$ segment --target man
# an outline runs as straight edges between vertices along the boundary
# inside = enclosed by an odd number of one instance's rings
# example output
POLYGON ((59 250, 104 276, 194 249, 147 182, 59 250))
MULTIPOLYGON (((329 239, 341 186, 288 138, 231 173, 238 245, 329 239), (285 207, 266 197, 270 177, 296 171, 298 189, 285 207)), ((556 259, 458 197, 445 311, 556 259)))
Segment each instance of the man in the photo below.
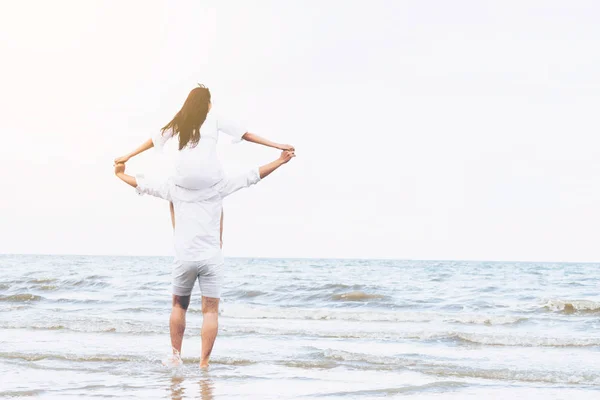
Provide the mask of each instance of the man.
POLYGON ((241 175, 231 178, 225 178, 213 187, 197 190, 186 189, 176 185, 173 180, 156 182, 139 175, 135 177, 125 174, 125 163, 115 163, 115 174, 123 181, 136 189, 139 194, 147 194, 164 199, 173 203, 176 223, 174 229, 175 262, 172 271, 173 306, 170 318, 170 332, 173 355, 165 364, 175 366, 182 364, 180 353, 186 322, 186 313, 196 279, 198 279, 202 295, 202 309, 203 317, 202 332, 202 346, 200 368, 208 368, 210 356, 218 330, 218 310, 223 274, 223 259, 221 248, 220 227, 223 198, 241 189, 255 184, 295 157, 294 151, 283 151, 277 160, 241 175))

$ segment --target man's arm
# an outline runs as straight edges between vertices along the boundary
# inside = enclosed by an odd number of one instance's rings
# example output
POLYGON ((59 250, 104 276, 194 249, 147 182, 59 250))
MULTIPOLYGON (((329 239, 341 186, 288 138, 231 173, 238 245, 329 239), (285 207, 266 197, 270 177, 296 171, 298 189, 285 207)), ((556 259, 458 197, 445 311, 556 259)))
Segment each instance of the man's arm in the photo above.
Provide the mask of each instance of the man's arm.
POLYGON ((274 171, 291 160, 291 158, 295 157, 295 153, 292 151, 286 151, 284 150, 278 159, 268 164, 259 167, 259 171, 260 179, 262 179, 268 176, 274 171))
POLYGON ((125 163, 115 163, 115 175, 124 182, 135 188, 139 194, 147 194, 167 200, 171 201, 170 194, 170 185, 168 181, 160 180, 153 180, 145 178, 141 175, 134 177, 125 173, 125 163))
POLYGON ((222 198, 223 198, 243 188, 251 186, 269 175, 274 171, 291 160, 296 155, 291 151, 283 151, 278 159, 268 164, 262 166, 257 169, 254 169, 247 173, 230 178, 225 178, 223 185, 219 188, 219 192, 222 198))
POLYGON ((251 132, 247 132, 241 137, 246 141, 278 149, 282 150, 291 151, 295 151, 295 148, 291 145, 283 144, 279 144, 271 141, 255 134, 249 133, 251 132))

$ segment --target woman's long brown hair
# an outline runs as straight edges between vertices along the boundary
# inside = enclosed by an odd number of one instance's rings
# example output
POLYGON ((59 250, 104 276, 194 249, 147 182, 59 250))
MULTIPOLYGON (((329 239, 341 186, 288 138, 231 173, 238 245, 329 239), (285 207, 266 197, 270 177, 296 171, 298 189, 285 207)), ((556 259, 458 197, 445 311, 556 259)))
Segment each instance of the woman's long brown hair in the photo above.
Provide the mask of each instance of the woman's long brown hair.
POLYGON ((209 89, 200 84, 199 87, 192 89, 180 110, 169 123, 162 128, 162 133, 168 130, 172 130, 174 136, 179 134, 179 151, 189 145, 192 147, 198 143, 200 138, 200 129, 207 116, 211 99, 211 95, 209 89))

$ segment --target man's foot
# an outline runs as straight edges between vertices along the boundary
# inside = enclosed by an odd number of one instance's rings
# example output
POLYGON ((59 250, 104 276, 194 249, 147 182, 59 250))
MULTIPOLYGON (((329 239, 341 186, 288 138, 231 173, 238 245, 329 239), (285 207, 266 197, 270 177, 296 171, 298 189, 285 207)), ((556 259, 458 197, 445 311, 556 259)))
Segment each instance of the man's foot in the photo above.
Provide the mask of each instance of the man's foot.
POLYGON ((179 354, 173 354, 166 359, 162 361, 162 364, 167 367, 174 368, 178 367, 184 364, 179 354))
POLYGON ((205 370, 208 369, 209 366, 208 361, 201 361, 199 367, 200 365, 200 368, 205 370))

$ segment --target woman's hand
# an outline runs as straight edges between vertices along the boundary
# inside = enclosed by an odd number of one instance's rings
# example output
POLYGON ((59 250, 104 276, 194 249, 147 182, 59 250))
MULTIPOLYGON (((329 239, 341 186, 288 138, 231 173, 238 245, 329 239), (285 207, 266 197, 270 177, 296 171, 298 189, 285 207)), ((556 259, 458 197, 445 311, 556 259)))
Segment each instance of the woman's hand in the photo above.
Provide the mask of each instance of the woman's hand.
POLYGON ((287 151, 295 151, 295 150, 294 146, 287 144, 278 144, 276 148, 280 150, 287 151))
POLYGON ((128 155, 120 157, 119 157, 114 160, 114 163, 117 164, 122 163, 126 163, 130 158, 130 156, 128 155))

